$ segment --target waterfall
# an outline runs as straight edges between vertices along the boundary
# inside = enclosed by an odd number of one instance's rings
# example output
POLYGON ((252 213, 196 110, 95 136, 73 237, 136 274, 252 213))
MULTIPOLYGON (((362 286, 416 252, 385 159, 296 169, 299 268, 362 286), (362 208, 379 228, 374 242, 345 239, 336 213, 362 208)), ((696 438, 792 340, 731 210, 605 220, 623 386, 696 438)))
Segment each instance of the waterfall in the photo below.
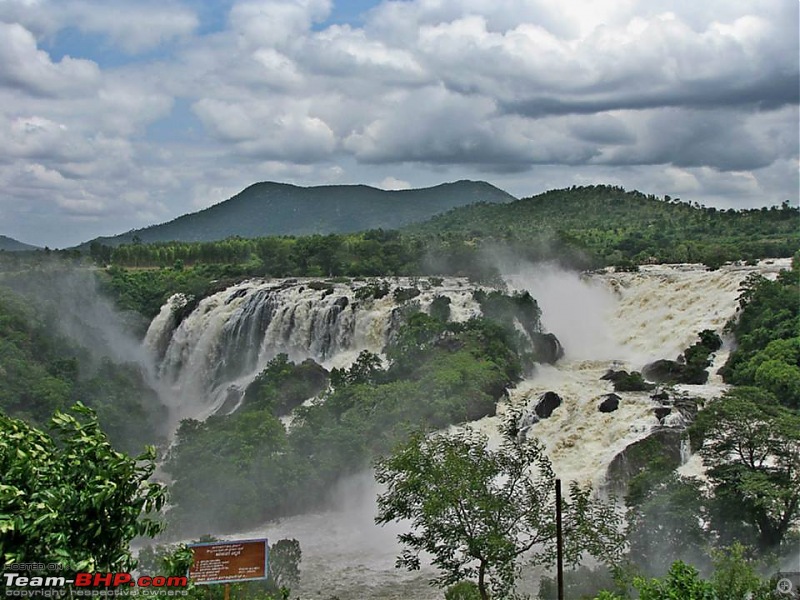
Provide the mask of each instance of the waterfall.
MULTIPOLYGON (((541 304, 543 328, 555 334, 563 344, 566 356, 554 366, 540 365, 532 377, 509 391, 509 399, 498 407, 498 415, 469 424, 499 442, 499 422, 509 407, 532 407, 546 391, 555 392, 563 401, 548 418, 539 419, 528 431, 543 442, 559 477, 599 486, 612 459, 631 444, 649 435, 654 429, 685 424, 685 417, 676 410, 661 423, 653 410, 660 405, 646 392, 619 392, 619 407, 614 412, 600 413, 597 406, 613 389, 612 382, 600 378, 610 368, 640 371, 646 363, 659 358, 673 359, 695 340, 699 331, 712 328, 719 333, 736 311, 740 284, 752 271, 771 276, 790 265, 788 259, 752 267, 729 265, 711 273, 699 265, 644 266, 636 273, 615 273, 609 270, 582 275, 539 266, 506 274, 510 289, 527 290, 541 304)), ((391 280, 389 293, 381 299, 358 299, 363 283, 315 285, 309 280, 283 281, 252 280, 205 299, 177 326, 160 317, 152 326, 147 339, 165 335, 170 339, 158 372, 176 391, 176 407, 183 416, 208 414, 220 406, 230 385, 244 386, 279 351, 296 360, 312 357, 328 367, 348 365, 363 348, 379 353, 395 325, 398 306, 392 291, 415 284, 410 280, 391 280)), ((369 485, 349 486, 341 507, 326 513, 298 516, 230 537, 296 537, 303 548, 302 581, 297 592, 303 597, 336 595, 344 600, 401 598, 438 599, 442 593, 425 585, 433 573, 430 564, 411 574, 393 568, 399 548, 382 529, 372 526, 376 489, 368 475, 369 485)), ((473 286, 462 280, 446 279, 442 286, 423 290, 415 300, 424 311, 437 294, 451 298, 451 318, 462 321, 481 312, 472 298, 473 286)), ((716 356, 706 385, 679 385, 674 388, 691 396, 716 398, 726 387, 716 374, 730 350, 727 342, 716 356)), ((682 445, 682 472, 702 476, 702 463, 682 445)))
POLYGON ((231 395, 242 391, 276 354, 285 353, 295 362, 311 358, 328 368, 349 366, 362 350, 379 354, 398 325, 398 312, 404 304, 395 300, 394 291, 416 287, 421 293, 407 302, 418 303, 421 310, 427 310, 437 295, 450 298, 451 320, 462 321, 480 315, 480 308, 472 296, 475 287, 460 279, 445 279, 436 287, 425 280, 398 278, 388 282, 388 292, 381 298, 373 298, 366 282, 330 283, 310 279, 284 280, 250 280, 242 282, 201 300, 195 309, 178 324, 170 316, 187 303, 185 298, 172 297, 152 323, 145 338, 144 345, 161 358, 158 371, 162 383, 172 390, 172 410, 175 423, 184 418, 204 418, 220 409, 227 413, 236 404, 231 395))

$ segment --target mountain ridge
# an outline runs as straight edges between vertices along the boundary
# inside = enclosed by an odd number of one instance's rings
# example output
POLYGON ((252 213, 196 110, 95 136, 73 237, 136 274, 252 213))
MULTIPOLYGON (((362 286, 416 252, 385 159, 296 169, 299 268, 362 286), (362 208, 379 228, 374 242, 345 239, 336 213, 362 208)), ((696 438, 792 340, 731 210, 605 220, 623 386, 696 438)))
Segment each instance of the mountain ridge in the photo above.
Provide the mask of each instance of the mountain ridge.
POLYGON ((15 239, 4 235, 0 235, 0 251, 17 252, 39 250, 39 247, 19 241, 15 239))
POLYGON ((362 184, 344 185, 300 186, 278 182, 260 182, 252 184, 230 198, 202 210, 180 216, 166 222, 112 236, 100 237, 90 241, 112 246, 136 242, 147 243, 173 241, 213 241, 235 236, 251 238, 279 235, 297 235, 347 233, 377 228, 394 229, 422 221, 457 207, 478 203, 504 203, 516 201, 514 196, 484 181, 461 180, 429 187, 404 190, 383 190, 362 184))

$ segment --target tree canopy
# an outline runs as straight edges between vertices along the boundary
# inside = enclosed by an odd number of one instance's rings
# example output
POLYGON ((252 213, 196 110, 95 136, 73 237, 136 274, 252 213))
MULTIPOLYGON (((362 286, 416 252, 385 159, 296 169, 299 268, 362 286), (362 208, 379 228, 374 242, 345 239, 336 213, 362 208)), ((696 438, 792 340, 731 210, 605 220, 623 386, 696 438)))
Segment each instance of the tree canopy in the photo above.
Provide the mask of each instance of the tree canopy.
POLYGON ((763 550, 776 550, 792 525, 800 523, 800 415, 779 405, 770 393, 754 387, 741 387, 730 390, 700 413, 690 431, 693 446, 698 450, 707 469, 707 475, 713 487, 714 502, 719 516, 727 521, 739 521, 742 525, 755 531, 758 546, 763 550))
MULTIPOLYGON (((388 489, 378 497, 378 523, 384 524, 394 520, 410 519, 414 529, 398 537, 406 547, 397 563, 412 570, 420 567, 420 552, 431 553, 434 564, 442 573, 433 581, 442 587, 475 577, 481 599, 507 597, 512 591, 523 560, 538 564, 551 564, 555 561, 556 540, 555 474, 542 446, 536 440, 522 441, 507 439, 496 449, 489 449, 486 436, 467 429, 456 434, 415 435, 394 454, 376 462, 376 479, 388 489)), ((571 484, 568 501, 563 501, 565 548, 565 559, 574 566, 585 553, 612 562, 622 553, 623 537, 619 530, 620 520, 612 505, 592 498, 591 489, 571 484)))
POLYGON ((21 421, 0 414, 0 471, 3 475, 0 491, 0 554, 4 563, 60 563, 68 573, 84 570, 112 571, 129 570, 135 565, 129 547, 130 540, 138 536, 154 536, 163 529, 163 522, 156 518, 166 499, 165 487, 149 480, 155 469, 155 449, 149 446, 144 454, 134 458, 113 449, 91 409, 77 403, 71 414, 56 412, 50 422, 55 438, 21 421))

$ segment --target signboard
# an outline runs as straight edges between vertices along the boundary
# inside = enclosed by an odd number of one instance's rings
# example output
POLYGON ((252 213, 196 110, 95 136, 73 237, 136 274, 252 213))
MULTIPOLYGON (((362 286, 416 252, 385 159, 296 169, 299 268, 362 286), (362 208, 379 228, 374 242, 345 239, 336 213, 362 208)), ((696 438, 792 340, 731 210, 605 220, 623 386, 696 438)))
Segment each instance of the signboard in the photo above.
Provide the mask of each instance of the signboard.
POLYGON ((194 557, 193 563, 188 572, 189 578, 196 584, 209 584, 230 583, 262 579, 266 579, 268 575, 268 548, 267 539, 258 539, 254 540, 242 540, 208 543, 191 545, 194 557))

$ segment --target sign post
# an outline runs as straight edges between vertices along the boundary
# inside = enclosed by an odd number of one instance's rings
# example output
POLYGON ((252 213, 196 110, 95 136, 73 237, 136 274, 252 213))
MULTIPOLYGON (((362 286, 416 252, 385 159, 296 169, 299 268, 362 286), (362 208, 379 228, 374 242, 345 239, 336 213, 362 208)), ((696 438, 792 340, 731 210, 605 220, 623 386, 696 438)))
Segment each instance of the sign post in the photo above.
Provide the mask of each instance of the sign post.
POLYGON ((192 565, 189 570, 188 577, 196 584, 225 584, 225 600, 229 600, 230 594, 230 584, 247 581, 267 579, 269 575, 268 562, 268 544, 267 539, 255 539, 195 544, 190 546, 194 556, 192 565))

